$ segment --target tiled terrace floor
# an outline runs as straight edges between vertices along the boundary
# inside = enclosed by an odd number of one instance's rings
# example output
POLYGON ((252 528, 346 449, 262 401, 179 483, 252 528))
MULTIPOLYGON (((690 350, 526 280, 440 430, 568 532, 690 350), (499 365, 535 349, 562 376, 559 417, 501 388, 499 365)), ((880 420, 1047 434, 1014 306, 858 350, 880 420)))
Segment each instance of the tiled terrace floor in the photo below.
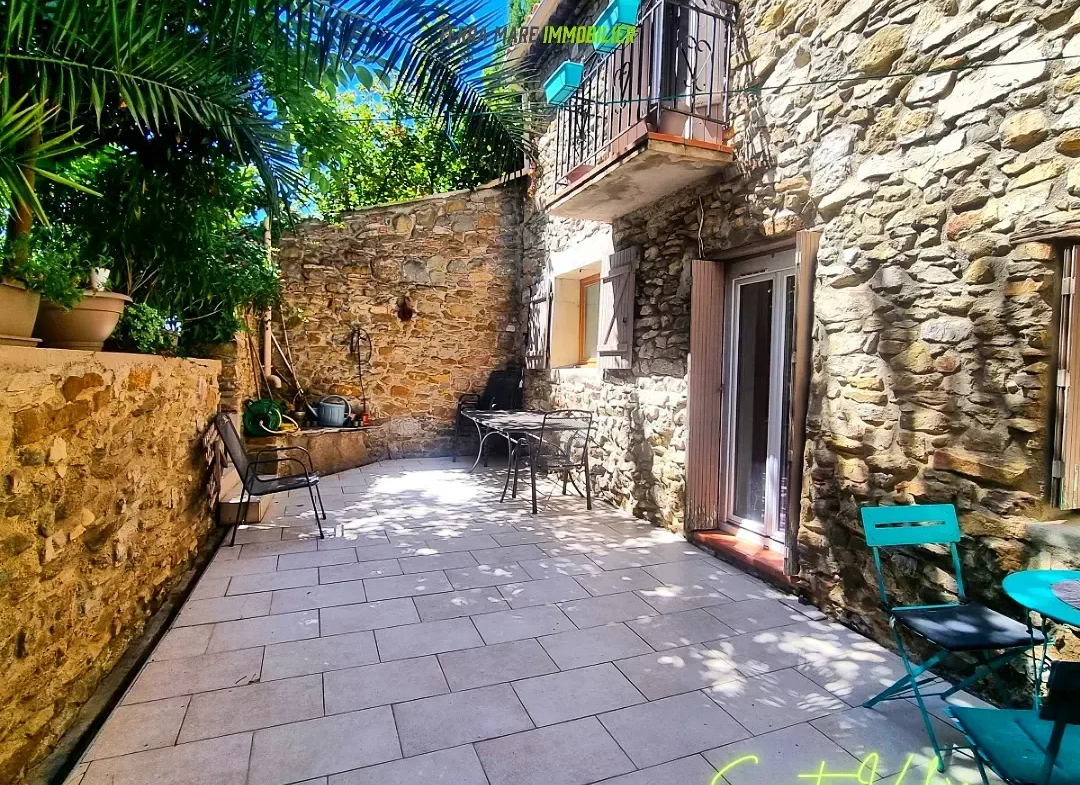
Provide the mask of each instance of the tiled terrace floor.
MULTIPOLYGON (((603 505, 588 513, 581 499, 554 495, 537 517, 521 502, 498 504, 501 474, 496 470, 474 474, 444 460, 388 462, 324 479, 323 494, 330 515, 328 539, 316 540, 309 505, 301 493, 276 503, 265 523, 240 530, 236 547, 221 547, 165 638, 108 720, 70 781, 84 785, 287 785, 445 784, 450 785, 709 785, 717 769, 752 752, 759 757, 724 774, 727 785, 799 785, 798 773, 856 770, 865 754, 879 752, 881 781, 894 783, 909 753, 918 756, 903 785, 922 785, 929 748, 915 706, 903 700, 872 711, 857 706, 901 672, 898 658, 845 627, 818 620, 812 609, 696 549, 676 536, 603 505)), ((973 766, 957 760, 947 772, 953 782, 977 782, 973 766)), ((941 738, 958 743, 959 734, 938 719, 941 738)))

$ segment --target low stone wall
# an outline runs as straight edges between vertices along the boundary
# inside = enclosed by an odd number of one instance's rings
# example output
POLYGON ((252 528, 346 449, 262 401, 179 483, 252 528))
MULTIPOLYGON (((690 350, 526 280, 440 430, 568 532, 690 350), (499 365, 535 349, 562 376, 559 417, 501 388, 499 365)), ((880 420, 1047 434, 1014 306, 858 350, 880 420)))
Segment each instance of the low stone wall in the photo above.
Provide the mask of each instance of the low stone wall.
MULTIPOLYGON (((388 437, 396 456, 449 454, 453 421, 460 394, 482 389, 489 372, 515 359, 519 342, 514 297, 520 253, 521 189, 514 184, 451 193, 341 215, 337 222, 308 221, 282 239, 279 254, 291 351, 300 383, 317 395, 342 394, 359 410, 361 390, 356 357, 350 353, 350 334, 354 324, 370 334, 373 352, 363 371, 370 414, 388 421, 388 437)), ((276 322, 277 339, 285 344, 276 322)))
MULTIPOLYGON (((248 451, 253 454, 268 447, 289 446, 301 447, 309 453, 315 471, 321 476, 334 474, 395 457, 387 446, 387 429, 385 424, 377 424, 370 428, 323 428, 299 431, 272 437, 249 437, 245 439, 248 451)), ((280 474, 293 474, 299 469, 296 465, 283 464, 280 468, 280 474)))
POLYGON ((151 356, 1 347, 0 358, 0 663, 0 782, 19 782, 26 768, 45 755, 75 717, 78 710, 136 637, 175 577, 182 572, 212 527, 204 493, 205 463, 201 438, 218 405, 218 361, 169 359, 151 356))

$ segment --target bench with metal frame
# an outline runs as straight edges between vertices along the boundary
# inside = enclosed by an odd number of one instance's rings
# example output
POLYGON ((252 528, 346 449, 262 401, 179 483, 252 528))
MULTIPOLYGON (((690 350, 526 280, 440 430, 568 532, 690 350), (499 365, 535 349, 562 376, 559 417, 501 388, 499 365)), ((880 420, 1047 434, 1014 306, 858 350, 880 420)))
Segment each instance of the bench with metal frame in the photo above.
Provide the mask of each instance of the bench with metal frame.
POLYGON ((236 533, 240 525, 246 522, 252 497, 269 495, 307 488, 309 492, 321 540, 325 537, 321 522, 327 518, 318 485, 320 477, 314 469, 310 453, 302 447, 291 445, 265 448, 258 451, 253 458, 249 457, 244 445, 230 417, 225 413, 219 413, 215 418, 215 425, 229 457, 241 479, 242 487, 236 520, 229 545, 235 544, 236 533), (299 472, 285 476, 259 474, 259 468, 273 466, 275 471, 280 464, 293 464, 299 467, 299 472), (301 458, 286 453, 301 453, 301 458))

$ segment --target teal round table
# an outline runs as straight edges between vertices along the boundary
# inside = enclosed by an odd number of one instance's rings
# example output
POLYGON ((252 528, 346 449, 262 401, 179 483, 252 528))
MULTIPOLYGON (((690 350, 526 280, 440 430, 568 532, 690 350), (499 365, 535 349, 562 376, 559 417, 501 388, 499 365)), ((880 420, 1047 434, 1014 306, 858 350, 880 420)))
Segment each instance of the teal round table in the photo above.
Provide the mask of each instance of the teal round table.
POLYGON ((1036 708, 1040 707, 1043 678, 1046 668, 1047 650, 1050 639, 1049 620, 1080 629, 1080 610, 1057 596, 1053 590, 1055 584, 1065 581, 1080 581, 1080 571, 1060 570, 1028 570, 1007 575, 1002 584, 1005 593, 1026 609, 1028 628, 1033 630, 1030 611, 1039 613, 1042 620, 1041 626, 1044 637, 1041 660, 1034 663, 1035 676, 1034 703, 1036 708))
POLYGON ((1053 591, 1053 585, 1063 581, 1080 581, 1080 571, 1058 570, 1028 570, 1008 575, 1003 582, 1003 589, 1008 595, 1023 607, 1062 624, 1080 628, 1080 610, 1059 598, 1053 591))

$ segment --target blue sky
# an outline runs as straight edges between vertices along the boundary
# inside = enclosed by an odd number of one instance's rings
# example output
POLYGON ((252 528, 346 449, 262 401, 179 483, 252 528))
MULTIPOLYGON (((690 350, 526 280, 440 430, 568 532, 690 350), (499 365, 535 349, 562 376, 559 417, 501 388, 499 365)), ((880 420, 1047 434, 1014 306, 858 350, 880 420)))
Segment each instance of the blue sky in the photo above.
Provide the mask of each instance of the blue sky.
POLYGON ((508 19, 508 4, 507 0, 485 0, 485 10, 490 13, 498 14, 500 24, 505 24, 508 19))

